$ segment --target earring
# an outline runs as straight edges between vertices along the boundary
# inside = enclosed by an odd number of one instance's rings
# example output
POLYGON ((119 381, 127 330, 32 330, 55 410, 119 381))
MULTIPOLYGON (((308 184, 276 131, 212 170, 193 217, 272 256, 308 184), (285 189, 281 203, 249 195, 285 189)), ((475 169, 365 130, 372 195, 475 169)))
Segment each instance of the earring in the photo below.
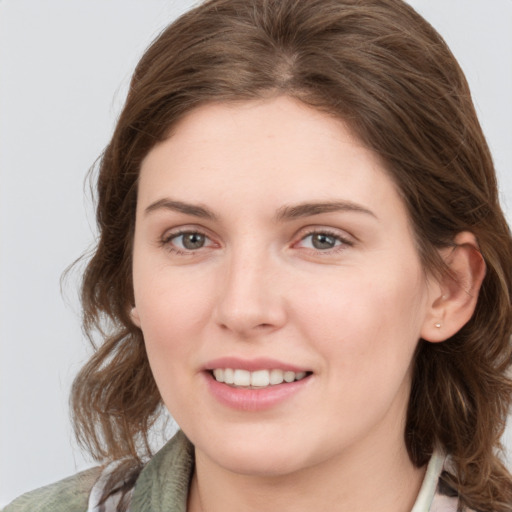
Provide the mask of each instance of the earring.
POLYGON ((441 328, 442 324, 438 322, 439 323, 435 323, 435 327, 437 328, 441 328))

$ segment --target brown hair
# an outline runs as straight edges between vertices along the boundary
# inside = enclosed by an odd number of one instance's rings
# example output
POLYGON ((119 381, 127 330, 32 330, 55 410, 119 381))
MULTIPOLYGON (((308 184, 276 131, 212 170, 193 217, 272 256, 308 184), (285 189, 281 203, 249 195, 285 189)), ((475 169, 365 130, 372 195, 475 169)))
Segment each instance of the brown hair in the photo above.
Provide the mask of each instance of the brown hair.
POLYGON ((415 230, 419 253, 427 270, 438 272, 441 266, 437 248, 452 244, 455 234, 468 230, 476 236, 487 270, 475 312, 469 323, 445 343, 433 344, 420 340, 417 351, 404 438, 412 461, 418 466, 424 465, 438 444, 453 457, 454 474, 444 476, 447 483, 459 493, 463 504, 482 511, 512 511, 512 478, 497 455, 510 401, 511 383, 506 374, 511 355, 512 237, 499 205, 493 162, 475 112, 464 75, 444 41, 429 24, 402 0, 210 0, 179 18, 162 33, 149 48, 136 68, 123 112, 101 160, 97 188, 97 219, 100 235, 98 246, 84 273, 82 295, 85 329, 89 334, 99 328, 105 340, 75 380, 72 399, 77 437, 100 461, 128 457, 137 462, 150 452, 147 440, 148 431, 160 411, 161 400, 148 364, 141 331, 132 324, 128 313, 132 305, 131 258, 139 166, 151 148, 169 134, 170 128, 189 111, 207 102, 246 100, 285 94, 346 121, 363 142, 381 156, 401 192, 415 230))

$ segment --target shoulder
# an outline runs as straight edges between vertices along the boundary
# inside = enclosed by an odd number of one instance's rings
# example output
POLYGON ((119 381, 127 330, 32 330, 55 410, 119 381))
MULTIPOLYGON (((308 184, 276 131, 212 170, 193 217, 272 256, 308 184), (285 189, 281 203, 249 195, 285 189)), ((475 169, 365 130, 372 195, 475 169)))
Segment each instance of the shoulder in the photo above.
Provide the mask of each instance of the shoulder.
POLYGON ((117 510, 120 500, 129 505, 129 509, 134 512, 185 512, 188 495, 188 490, 194 464, 194 450, 192 445, 180 429, 140 470, 127 478, 127 474, 118 463, 121 461, 115 461, 105 468, 94 485, 90 493, 89 512, 105 512, 117 510), (105 493, 105 485, 113 480, 117 484, 112 487, 118 490, 111 493, 105 501, 101 500, 105 493))
POLYGON ((10 504, 1 511, 3 512, 83 512, 87 510, 89 496, 91 489, 101 473, 101 468, 99 467, 87 470, 55 483, 35 490, 25 494, 16 499, 10 504))

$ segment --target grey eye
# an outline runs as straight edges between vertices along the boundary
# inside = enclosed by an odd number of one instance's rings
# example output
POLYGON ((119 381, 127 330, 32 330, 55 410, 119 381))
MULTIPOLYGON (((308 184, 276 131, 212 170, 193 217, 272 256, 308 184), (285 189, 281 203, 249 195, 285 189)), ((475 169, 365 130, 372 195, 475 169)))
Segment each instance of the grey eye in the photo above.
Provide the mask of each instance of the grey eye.
POLYGON ((192 233, 187 233, 181 234, 178 238, 182 238, 182 245, 184 249, 191 250, 199 249, 205 246, 206 240, 206 236, 200 233, 196 233, 190 232, 192 233))
POLYGON ((334 248, 337 244, 337 238, 333 236, 327 234, 321 233, 311 234, 311 242, 312 246, 316 249, 322 250, 334 248))

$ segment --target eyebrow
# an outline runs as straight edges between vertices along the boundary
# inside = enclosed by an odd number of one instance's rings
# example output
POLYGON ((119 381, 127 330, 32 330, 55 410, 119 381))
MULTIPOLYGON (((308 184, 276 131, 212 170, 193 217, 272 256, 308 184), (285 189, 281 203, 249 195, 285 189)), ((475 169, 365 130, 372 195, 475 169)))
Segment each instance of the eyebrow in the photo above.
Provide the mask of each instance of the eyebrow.
POLYGON ((343 211, 341 212, 354 212, 366 214, 376 218, 378 217, 370 210, 356 203, 344 200, 342 201, 334 201, 311 203, 303 203, 291 206, 284 206, 278 209, 275 217, 276 221, 284 221, 327 213, 343 211))
POLYGON ((148 206, 145 210, 145 215, 157 210, 164 209, 174 211, 201 218, 212 220, 216 220, 217 216, 210 210, 205 207, 166 198, 157 201, 148 206))
MULTIPOLYGON (((276 222, 282 222, 300 218, 334 212, 351 212, 362 213, 377 218, 377 216, 370 210, 356 203, 349 201, 344 200, 340 201, 336 201, 305 203, 294 205, 280 207, 277 211, 274 218, 276 222)), ((209 220, 217 220, 218 216, 206 207, 167 198, 163 198, 149 205, 145 210, 146 215, 156 210, 165 209, 209 220)))

